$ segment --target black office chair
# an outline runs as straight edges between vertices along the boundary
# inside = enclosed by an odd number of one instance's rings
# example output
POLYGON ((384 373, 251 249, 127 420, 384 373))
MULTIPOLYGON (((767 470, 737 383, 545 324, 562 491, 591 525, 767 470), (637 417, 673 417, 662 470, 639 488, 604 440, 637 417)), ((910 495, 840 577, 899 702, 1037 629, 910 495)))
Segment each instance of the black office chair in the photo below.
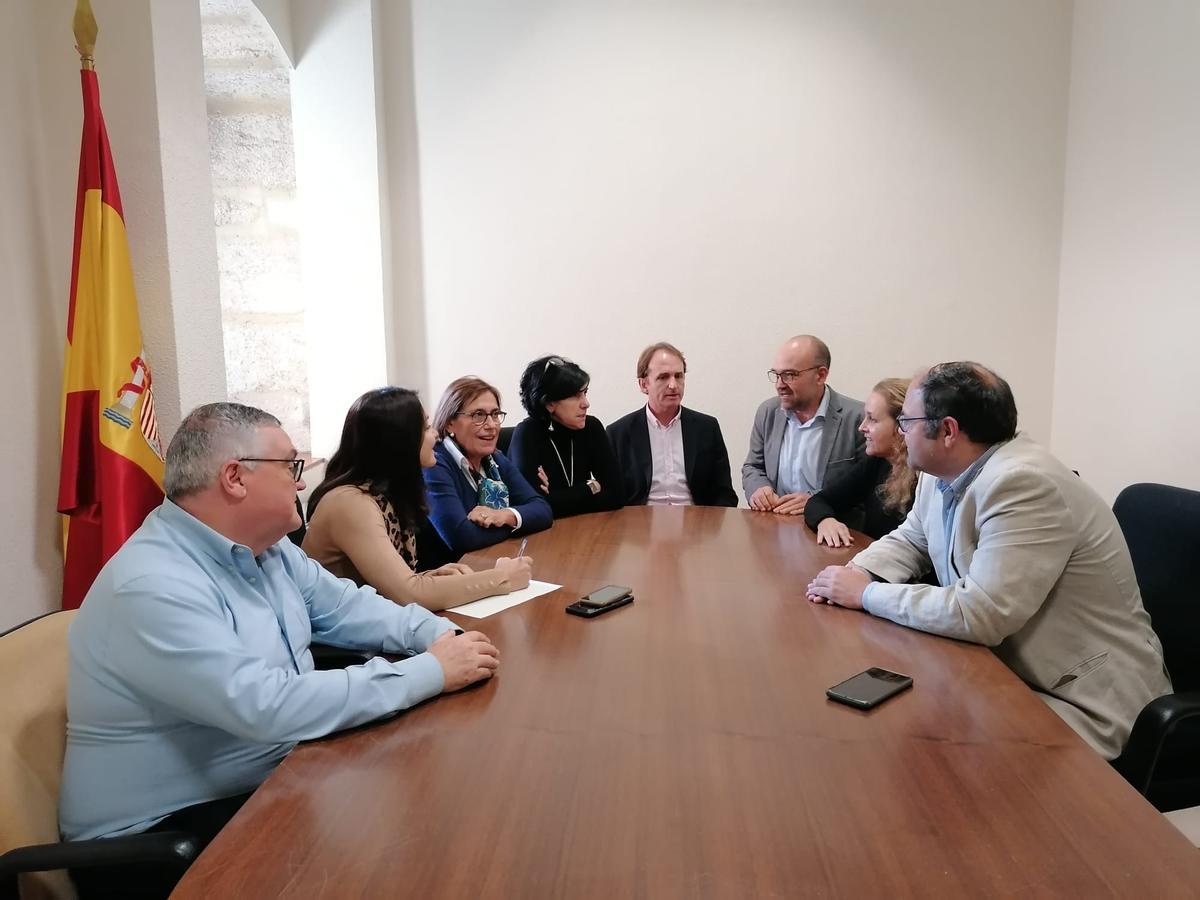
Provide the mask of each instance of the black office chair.
POLYGON ((497 449, 507 456, 515 427, 507 426, 500 429, 497 442, 497 449))
POLYGON ((1161 642, 1175 693, 1152 700, 1139 714, 1124 752, 1112 765, 1159 810, 1166 811, 1200 805, 1200 651, 1200 514, 1200 492, 1158 484, 1142 483, 1129 486, 1122 491, 1112 507, 1129 546, 1143 601, 1161 642))
POLYGON ((463 554, 453 552, 440 536, 430 521, 426 518, 419 527, 415 538, 418 562, 417 571, 430 571, 449 563, 458 562, 463 554))
POLYGON ((28 897, 74 898, 74 889, 64 870, 97 866, 130 865, 177 866, 181 872, 200 852, 197 840, 183 831, 66 842, 59 841, 57 809, 66 741, 67 627, 76 612, 64 611, 41 616, 0 635, 0 742, 0 898, 28 897))

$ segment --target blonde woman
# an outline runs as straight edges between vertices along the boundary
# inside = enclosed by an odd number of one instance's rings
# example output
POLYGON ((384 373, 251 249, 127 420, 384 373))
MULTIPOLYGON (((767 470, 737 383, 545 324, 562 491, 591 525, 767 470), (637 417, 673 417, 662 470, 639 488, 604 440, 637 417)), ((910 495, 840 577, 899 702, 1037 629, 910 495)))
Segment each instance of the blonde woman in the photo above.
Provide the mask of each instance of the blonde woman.
POLYGON ((906 446, 896 420, 901 412, 909 380, 890 377, 876 384, 866 401, 863 420, 858 430, 865 436, 865 455, 809 499, 804 511, 805 521, 817 534, 818 543, 835 547, 848 546, 854 542, 848 528, 839 518, 861 505, 865 511, 865 522, 862 531, 873 538, 879 538, 891 531, 902 522, 912 505, 917 475, 908 465, 906 446))

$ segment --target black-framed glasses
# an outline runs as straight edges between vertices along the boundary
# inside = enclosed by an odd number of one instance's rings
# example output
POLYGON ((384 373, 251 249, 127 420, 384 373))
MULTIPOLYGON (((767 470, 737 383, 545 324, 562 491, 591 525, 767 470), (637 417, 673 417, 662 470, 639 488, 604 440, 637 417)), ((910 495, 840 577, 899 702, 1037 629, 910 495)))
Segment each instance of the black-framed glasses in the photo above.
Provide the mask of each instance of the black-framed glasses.
POLYGON ((796 379, 803 373, 823 367, 819 365, 818 365, 799 370, 787 370, 779 371, 772 369, 768 370, 767 377, 771 383, 778 383, 781 379, 785 384, 789 384, 796 379))
POLYGON ((293 480, 298 483, 301 479, 305 463, 304 459, 299 457, 291 458, 260 458, 244 457, 237 460, 240 462, 274 462, 285 463, 291 468, 293 480))
POLYGON ((920 416, 898 416, 896 419, 897 427, 901 433, 908 433, 910 423, 921 421, 932 421, 940 419, 940 417, 920 416))
POLYGON ((490 417, 498 426, 503 422, 507 414, 505 411, 499 410, 486 411, 482 410, 476 410, 469 413, 463 412, 457 415, 467 418, 477 427, 482 427, 490 417))

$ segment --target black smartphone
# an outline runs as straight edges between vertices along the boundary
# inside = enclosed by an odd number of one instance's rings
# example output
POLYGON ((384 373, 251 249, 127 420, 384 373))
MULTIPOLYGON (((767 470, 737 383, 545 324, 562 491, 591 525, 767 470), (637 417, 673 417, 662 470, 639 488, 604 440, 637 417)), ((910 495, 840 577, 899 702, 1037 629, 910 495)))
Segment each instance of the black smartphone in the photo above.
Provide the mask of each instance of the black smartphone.
POLYGON ((630 592, 619 596, 611 602, 602 606, 587 606, 580 600, 565 607, 565 611, 570 614, 586 618, 591 618, 632 603, 635 599, 630 592))
POLYGON ((581 597, 579 603, 588 607, 606 607, 618 601, 624 597, 632 594, 632 588, 615 585, 608 585, 581 597))
POLYGON ((828 689, 826 693, 830 699, 862 709, 871 709, 893 696, 911 687, 914 680, 909 676, 876 667, 872 667, 828 689))

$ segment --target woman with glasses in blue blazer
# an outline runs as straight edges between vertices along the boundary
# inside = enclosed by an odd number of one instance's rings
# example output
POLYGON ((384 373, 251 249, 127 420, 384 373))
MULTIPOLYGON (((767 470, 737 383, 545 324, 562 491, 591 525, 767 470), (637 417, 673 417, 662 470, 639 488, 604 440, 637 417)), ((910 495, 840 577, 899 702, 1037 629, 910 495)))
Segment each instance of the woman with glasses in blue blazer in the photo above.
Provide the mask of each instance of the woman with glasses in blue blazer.
POLYGON ((550 527, 553 517, 549 503, 534 490, 514 465, 497 448, 500 426, 507 414, 501 409, 499 392, 484 380, 468 375, 450 383, 436 407, 433 424, 439 438, 434 448, 436 465, 424 471, 429 507, 429 518, 437 532, 456 559, 462 554, 501 542, 513 535, 527 535, 550 527))

